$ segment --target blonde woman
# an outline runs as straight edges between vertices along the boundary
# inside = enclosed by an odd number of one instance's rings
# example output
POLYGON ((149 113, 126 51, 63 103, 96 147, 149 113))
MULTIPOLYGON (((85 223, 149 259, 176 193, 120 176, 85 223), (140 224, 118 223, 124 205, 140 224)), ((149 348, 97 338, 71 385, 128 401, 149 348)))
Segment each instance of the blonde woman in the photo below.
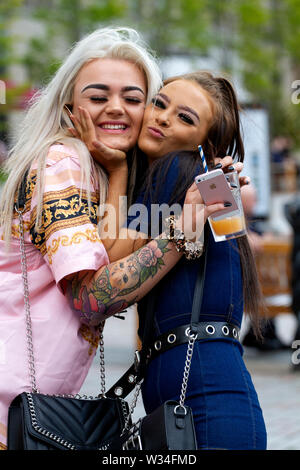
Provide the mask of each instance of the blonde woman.
MULTIPOLYGON (((97 137, 103 143, 105 156, 118 159, 118 173, 124 158, 124 172, 127 172, 126 157, 135 146, 141 126, 145 106, 161 85, 161 76, 156 62, 135 31, 125 28, 98 30, 80 41, 74 48, 46 88, 39 93, 26 115, 8 159, 6 167, 8 178, 1 197, 0 270, 0 444, 5 449, 7 431, 6 427, 8 406, 16 395, 30 388, 27 364, 26 333, 20 251, 20 228, 14 205, 20 185, 28 169, 24 218, 25 237, 37 386, 42 393, 78 393, 86 376, 98 343, 98 326, 103 320, 134 303, 147 293, 181 258, 173 243, 163 238, 156 239, 120 261, 111 264, 98 233, 98 208, 106 199, 108 181, 106 172, 92 157, 84 143, 72 136, 67 129, 71 125, 70 112, 79 117, 83 106, 89 110, 97 137), (150 250, 153 256, 151 270, 147 264, 150 250)), ((187 192, 186 203, 202 202, 194 187, 187 192)), ((218 204, 203 209, 197 217, 203 220, 212 212, 221 209, 218 204)), ((110 180, 114 178, 113 168, 109 168, 110 180)))

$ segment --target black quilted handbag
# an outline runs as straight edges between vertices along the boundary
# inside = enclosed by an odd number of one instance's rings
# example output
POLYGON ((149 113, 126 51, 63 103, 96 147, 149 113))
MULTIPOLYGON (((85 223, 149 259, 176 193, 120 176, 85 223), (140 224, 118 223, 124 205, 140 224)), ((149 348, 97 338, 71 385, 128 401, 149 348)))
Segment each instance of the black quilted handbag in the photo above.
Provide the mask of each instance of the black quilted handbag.
POLYGON ((26 260, 24 241, 23 222, 22 214, 24 205, 24 182, 20 190, 19 203, 16 209, 19 215, 20 227, 20 244, 24 290, 24 297, 29 365, 29 372, 31 383, 31 392, 24 392, 15 397, 9 408, 8 419, 8 450, 89 450, 106 449, 109 443, 119 437, 123 430, 131 421, 128 404, 124 399, 116 397, 110 398, 105 396, 103 331, 104 323, 100 326, 100 357, 102 394, 95 398, 89 397, 54 395, 47 395, 38 393, 36 384, 32 336, 26 260))
POLYGON ((16 397, 10 405, 8 423, 8 450, 98 450, 105 449, 107 445, 121 433, 124 426, 128 411, 126 402, 120 399, 100 398, 91 399, 47 395, 24 392, 16 397))

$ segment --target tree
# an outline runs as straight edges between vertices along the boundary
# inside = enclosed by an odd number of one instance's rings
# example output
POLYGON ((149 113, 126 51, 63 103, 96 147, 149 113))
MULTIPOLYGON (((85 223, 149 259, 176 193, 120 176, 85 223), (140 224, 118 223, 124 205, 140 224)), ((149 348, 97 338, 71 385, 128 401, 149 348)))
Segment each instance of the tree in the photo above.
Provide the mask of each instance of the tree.
POLYGON ((9 2, 0 1, 0 52, 1 50, 0 59, 0 77, 2 89, 5 99, 0 101, 0 140, 7 141, 8 139, 8 127, 7 116, 8 112, 16 106, 23 92, 28 88, 28 84, 23 84, 19 86, 13 84, 9 78, 8 73, 8 67, 15 62, 17 58, 14 52, 14 38, 9 34, 10 24, 14 19, 22 4, 23 0, 12 0, 9 2))
POLYGON ((121 0, 109 0, 103 1, 91 0, 87 1, 79 0, 47 0, 47 6, 36 7, 33 13, 33 19, 43 24, 44 28, 44 33, 39 37, 34 37, 30 39, 27 52, 23 58, 23 62, 27 70, 30 80, 37 85, 39 85, 47 80, 56 70, 59 67, 61 59, 67 50, 84 35, 99 26, 99 24, 104 25, 122 18, 126 9, 125 3, 121 0))
POLYGON ((208 54, 213 50, 219 50, 219 68, 226 72, 236 72, 241 76, 244 87, 252 95, 252 103, 266 107, 269 111, 271 130, 271 135, 287 134, 293 137, 296 144, 300 145, 299 131, 300 115, 300 108, 291 102, 291 83, 287 85, 287 74, 291 72, 296 79, 300 79, 300 4, 298 0, 157 0, 150 3, 144 0, 133 0, 129 3, 131 7, 131 17, 139 29, 145 32, 147 39, 159 55, 166 55, 174 52, 197 56, 208 54))
POLYGON ((43 83, 57 68, 63 55, 71 45, 85 34, 97 27, 114 24, 131 26, 139 30, 159 57, 176 53, 196 57, 207 55, 219 50, 219 61, 218 68, 229 73, 236 73, 241 77, 244 87, 252 95, 252 103, 266 107, 269 111, 272 137, 279 134, 287 134, 293 137, 296 144, 300 146, 299 128, 300 122, 300 107, 291 102, 292 81, 300 78, 300 0, 150 0, 61 0, 45 0, 47 6, 32 8, 32 17, 44 25, 44 34, 30 39, 28 51, 22 60, 27 69, 29 78, 36 85, 43 83))

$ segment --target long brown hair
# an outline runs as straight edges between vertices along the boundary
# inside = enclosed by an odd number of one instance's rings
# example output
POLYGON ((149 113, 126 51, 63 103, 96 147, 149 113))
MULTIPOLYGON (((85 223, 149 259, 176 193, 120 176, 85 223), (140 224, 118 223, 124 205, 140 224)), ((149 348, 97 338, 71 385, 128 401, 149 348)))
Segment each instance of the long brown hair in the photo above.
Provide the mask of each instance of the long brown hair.
MULTIPOLYGON (((208 132, 206 140, 202 145, 207 160, 208 166, 214 166, 214 157, 220 157, 221 158, 227 155, 231 155, 235 162, 243 162, 244 158, 244 148, 240 125, 240 109, 234 89, 230 81, 223 77, 218 76, 214 76, 209 72, 200 71, 169 78, 163 82, 165 85, 179 79, 190 80, 194 81, 202 87, 209 95, 213 101, 215 109, 213 122, 208 132)), ((243 281, 244 311, 251 317, 253 329, 257 337, 261 337, 260 327, 261 313, 264 309, 264 302, 257 273, 255 261, 247 236, 244 236, 237 239, 241 262, 243 281)), ((190 184, 189 178, 185 174, 186 183, 190 184)), ((198 160, 196 152, 193 152, 193 158, 198 160)), ((181 184, 181 192, 185 189, 181 184)))

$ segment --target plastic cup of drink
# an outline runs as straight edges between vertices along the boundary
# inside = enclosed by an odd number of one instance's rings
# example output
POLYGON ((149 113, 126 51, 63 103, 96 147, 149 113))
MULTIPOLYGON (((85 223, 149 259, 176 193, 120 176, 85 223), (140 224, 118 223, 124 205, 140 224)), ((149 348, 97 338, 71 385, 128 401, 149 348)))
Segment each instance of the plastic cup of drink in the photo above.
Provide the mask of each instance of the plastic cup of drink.
POLYGON ((224 241, 236 238, 242 236, 246 234, 246 226, 242 202, 239 181, 239 176, 238 172, 234 171, 226 174, 226 178, 231 188, 232 193, 237 203, 238 209, 230 213, 223 215, 214 217, 213 215, 208 218, 209 222, 214 238, 216 242, 224 241))

